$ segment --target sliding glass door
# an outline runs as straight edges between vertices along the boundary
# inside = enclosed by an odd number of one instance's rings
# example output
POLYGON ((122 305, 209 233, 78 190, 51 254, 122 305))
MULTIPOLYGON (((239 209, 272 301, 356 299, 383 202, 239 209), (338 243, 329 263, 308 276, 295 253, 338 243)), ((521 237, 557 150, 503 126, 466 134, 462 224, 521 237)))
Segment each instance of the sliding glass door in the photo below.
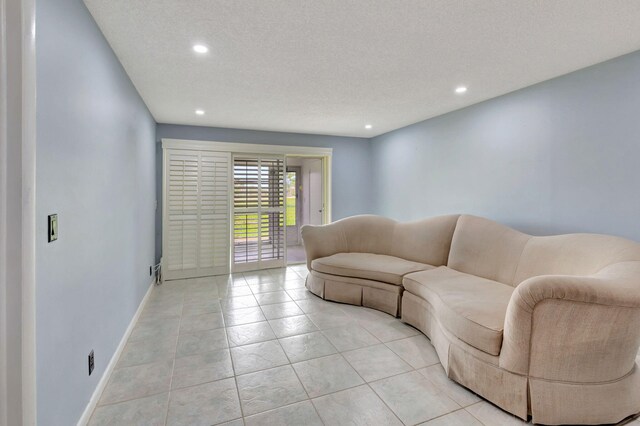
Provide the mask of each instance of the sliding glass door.
POLYGON ((233 161, 233 245, 233 261, 232 270, 236 272, 285 266, 285 230, 284 157, 264 155, 235 155, 233 161))

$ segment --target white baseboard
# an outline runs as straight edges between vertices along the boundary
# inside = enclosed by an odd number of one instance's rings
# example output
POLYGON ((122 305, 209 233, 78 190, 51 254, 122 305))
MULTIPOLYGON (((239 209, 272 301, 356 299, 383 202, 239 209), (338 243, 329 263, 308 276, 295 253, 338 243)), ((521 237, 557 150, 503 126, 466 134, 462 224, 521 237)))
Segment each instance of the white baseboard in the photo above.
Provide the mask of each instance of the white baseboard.
POLYGON ((123 336, 118 346, 95 389, 90 400, 77 424, 79 426, 86 426, 88 423, 93 412, 97 405, 108 382, 112 372, 116 365, 129 337, 132 332, 135 325, 153 289, 155 282, 155 278, 151 283, 137 310, 123 336))

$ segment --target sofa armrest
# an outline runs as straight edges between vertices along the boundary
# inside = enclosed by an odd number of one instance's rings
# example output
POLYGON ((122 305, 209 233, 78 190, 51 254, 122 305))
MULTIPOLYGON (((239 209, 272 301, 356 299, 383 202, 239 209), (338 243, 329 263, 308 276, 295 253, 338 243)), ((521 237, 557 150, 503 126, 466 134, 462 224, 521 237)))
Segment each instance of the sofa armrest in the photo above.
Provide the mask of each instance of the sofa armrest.
POLYGON ((630 372, 633 368, 640 343, 640 262, 623 262, 606 268, 592 276, 540 276, 531 278, 521 283, 514 291, 507 310, 499 366, 513 372, 542 379, 585 383, 615 380, 630 372))
POLYGON ((339 222, 325 225, 304 225, 301 229, 301 234, 306 255, 308 269, 311 271, 311 265, 312 261, 318 258, 329 256, 338 253, 347 251, 347 244, 345 235, 339 222))

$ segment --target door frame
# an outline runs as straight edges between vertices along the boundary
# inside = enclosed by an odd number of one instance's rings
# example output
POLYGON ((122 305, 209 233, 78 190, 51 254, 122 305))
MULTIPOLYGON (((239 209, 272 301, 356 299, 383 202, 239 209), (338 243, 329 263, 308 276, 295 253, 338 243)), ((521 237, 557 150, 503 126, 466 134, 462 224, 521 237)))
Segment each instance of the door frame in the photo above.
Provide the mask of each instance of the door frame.
MULTIPOLYGON (((295 190, 296 198, 296 236, 296 245, 300 245, 300 223, 302 219, 302 206, 300 196, 300 180, 302 177, 302 166, 287 166, 285 157, 285 174, 291 172, 296 173, 296 186, 295 190)), ((288 188, 285 181, 285 195, 288 188)), ((287 246, 289 245, 287 240, 286 245, 287 246)), ((286 211, 285 213, 285 221, 286 219, 286 211)), ((286 210, 286 203, 285 208, 286 210)))
POLYGON ((35 425, 37 413, 36 396, 36 306, 35 283, 36 211, 35 198, 36 158, 36 96, 35 37, 35 0, 0 0, 0 426, 12 424, 35 425))
MULTIPOLYGON (((272 144, 260 144, 198 140, 162 138, 162 148, 189 150, 222 151, 234 154, 284 155, 286 164, 286 157, 313 157, 322 159, 323 185, 323 202, 325 207, 323 213, 323 224, 330 223, 332 219, 332 175, 332 162, 333 148, 306 146, 296 146, 272 144)), ((233 243, 233 219, 231 219, 229 229, 229 242, 231 248, 233 243)), ((234 272, 232 256, 230 254, 230 270, 234 272)), ((163 226, 162 237, 164 241, 166 231, 163 226)), ((230 202, 230 217, 232 217, 233 207, 230 202)), ((161 197, 164 199, 165 190, 163 186, 161 197)), ((286 253, 285 249, 285 265, 287 264, 286 253)), ((286 240, 286 225, 285 227, 285 242, 286 240)), ((286 208, 285 210, 285 221, 286 219, 286 208)))
MULTIPOLYGON (((325 224, 324 219, 324 210, 325 208, 324 201, 322 198, 322 192, 324 189, 323 173, 324 173, 321 160, 314 158, 310 163, 315 165, 316 161, 320 161, 320 171, 321 175, 320 184, 320 189, 321 193, 320 198, 320 225, 325 224)), ((311 170, 309 170, 309 178, 308 176, 309 183, 308 188, 307 195, 309 199, 309 211, 308 224, 314 225, 313 221, 311 220, 314 213, 311 213, 316 209, 312 207, 312 200, 316 200, 316 196, 314 192, 312 192, 313 186, 311 181, 311 177, 313 174, 311 170)))
POLYGON ((285 155, 285 159, 290 157, 303 158, 312 158, 321 160, 322 180, 322 202, 323 206, 322 220, 322 224, 327 224, 332 222, 332 187, 331 185, 332 179, 331 173, 332 169, 332 154, 327 155, 308 153, 299 154, 295 153, 290 153, 285 155))

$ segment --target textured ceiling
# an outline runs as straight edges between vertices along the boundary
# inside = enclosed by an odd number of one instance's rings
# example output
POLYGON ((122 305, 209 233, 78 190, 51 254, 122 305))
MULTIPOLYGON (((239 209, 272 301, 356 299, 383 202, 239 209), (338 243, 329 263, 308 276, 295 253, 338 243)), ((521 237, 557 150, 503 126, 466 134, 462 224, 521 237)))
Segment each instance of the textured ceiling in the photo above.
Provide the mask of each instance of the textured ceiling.
POLYGON ((158 123, 167 123, 369 137, 460 108, 639 49, 640 49, 640 1, 592 0, 252 0, 84 0, 158 123), (209 46, 209 53, 197 56, 191 47, 198 42, 209 46), (464 96, 453 93, 458 85, 469 86, 464 96), (194 114, 195 108, 207 111, 202 117, 194 114), (373 129, 363 128, 369 122, 373 129))

